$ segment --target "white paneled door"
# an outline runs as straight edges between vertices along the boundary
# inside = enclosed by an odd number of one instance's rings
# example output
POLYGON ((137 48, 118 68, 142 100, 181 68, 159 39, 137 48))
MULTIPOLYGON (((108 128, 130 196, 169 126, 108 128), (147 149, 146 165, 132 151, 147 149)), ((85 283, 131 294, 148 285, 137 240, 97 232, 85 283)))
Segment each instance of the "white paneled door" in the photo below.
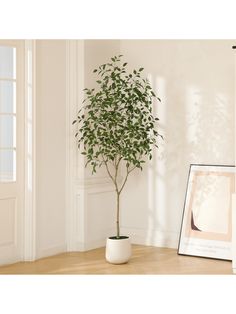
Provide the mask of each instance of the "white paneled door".
POLYGON ((24 67, 23 48, 23 41, 0 41, 0 265, 13 262, 21 259, 23 240, 22 231, 23 233, 23 221, 22 216, 24 196, 24 128, 24 88, 23 71, 24 67))

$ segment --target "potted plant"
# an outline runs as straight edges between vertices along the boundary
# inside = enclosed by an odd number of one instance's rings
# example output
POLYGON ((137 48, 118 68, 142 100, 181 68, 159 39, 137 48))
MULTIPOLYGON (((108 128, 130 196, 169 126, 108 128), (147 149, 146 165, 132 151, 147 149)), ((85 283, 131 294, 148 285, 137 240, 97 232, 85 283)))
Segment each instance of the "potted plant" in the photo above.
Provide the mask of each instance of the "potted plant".
POLYGON ((112 263, 124 263, 128 261, 131 255, 131 246, 129 237, 120 234, 120 197, 130 174, 137 168, 141 170, 143 165, 148 158, 152 159, 152 147, 157 147, 157 137, 161 136, 157 130, 156 123, 159 119, 153 115, 152 105, 154 97, 161 101, 156 95, 147 79, 141 77, 142 68, 128 72, 127 67, 127 62, 121 62, 122 55, 112 57, 110 62, 103 64, 93 71, 99 77, 96 81, 97 85, 97 89, 84 88, 85 96, 83 106, 78 113, 77 118, 72 122, 78 124, 78 129, 75 135, 77 139, 79 150, 82 143, 82 153, 86 158, 86 164, 91 166, 92 173, 95 173, 98 167, 104 166, 114 186, 116 194, 116 235, 108 238, 106 246, 106 260, 112 263), (123 180, 119 180, 121 171, 124 175, 123 180))

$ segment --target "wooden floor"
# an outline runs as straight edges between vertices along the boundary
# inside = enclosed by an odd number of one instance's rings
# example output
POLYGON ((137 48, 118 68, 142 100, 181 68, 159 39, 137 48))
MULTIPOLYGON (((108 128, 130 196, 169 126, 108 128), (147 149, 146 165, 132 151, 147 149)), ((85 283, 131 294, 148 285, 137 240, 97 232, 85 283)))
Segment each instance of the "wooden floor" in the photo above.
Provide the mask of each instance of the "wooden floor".
POLYGON ((106 262, 104 256, 105 252, 105 248, 101 248, 85 252, 79 252, 65 253, 50 257, 41 259, 34 262, 21 262, 10 265, 0 267, 0 274, 114 274, 187 274, 232 274, 232 263, 228 261, 217 260, 186 256, 179 256, 174 249, 152 247, 150 246, 132 245, 132 257, 127 264, 119 265, 113 265, 106 262))

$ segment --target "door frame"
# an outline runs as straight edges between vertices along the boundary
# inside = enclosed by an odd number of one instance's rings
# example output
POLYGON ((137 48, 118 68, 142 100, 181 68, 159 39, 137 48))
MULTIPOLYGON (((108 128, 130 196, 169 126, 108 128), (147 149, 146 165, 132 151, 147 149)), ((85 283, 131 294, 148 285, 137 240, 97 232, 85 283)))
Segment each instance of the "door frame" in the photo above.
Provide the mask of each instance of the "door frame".
POLYGON ((14 245, 11 249, 11 246, 5 248, 6 255, 2 257, 2 264, 9 263, 17 261, 22 260, 22 256, 24 243, 24 186, 25 179, 24 166, 25 149, 24 134, 24 122, 25 108, 24 101, 25 97, 24 92, 24 80, 25 76, 24 69, 24 62, 22 62, 24 59, 24 40, 1 40, 0 43, 5 46, 12 47, 16 48, 17 53, 16 56, 16 104, 17 102, 16 115, 17 119, 16 126, 16 144, 16 180, 15 184, 16 192, 16 210, 13 225, 14 223, 14 245))

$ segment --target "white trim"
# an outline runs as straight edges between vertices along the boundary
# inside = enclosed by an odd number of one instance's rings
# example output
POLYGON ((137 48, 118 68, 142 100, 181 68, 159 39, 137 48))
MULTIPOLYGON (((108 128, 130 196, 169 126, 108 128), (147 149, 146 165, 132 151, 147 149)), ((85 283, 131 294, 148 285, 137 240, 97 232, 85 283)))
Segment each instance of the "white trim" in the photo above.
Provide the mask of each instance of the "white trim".
POLYGON ((105 238, 99 240, 86 242, 84 245, 84 251, 87 251, 103 247, 105 247, 106 243, 106 241, 107 237, 103 237, 105 238))
MULTIPOLYGON (((109 185, 107 186, 113 185, 112 181, 111 180, 108 176, 104 176, 98 177, 94 176, 94 177, 85 178, 81 178, 81 177, 77 180, 76 185, 80 188, 91 188, 96 187, 102 185, 109 185)), ((120 181, 121 181, 120 177, 119 180, 120 181)), ((115 191, 115 186, 114 189, 115 191)))
MULTIPOLYGON (((16 135, 17 151, 16 156, 17 154, 16 165, 16 173, 14 170, 16 177, 11 182, 1 183, 2 188, 6 191, 13 190, 14 198, 16 195, 16 199, 17 210, 16 214, 11 222, 14 227, 14 245, 4 246, 6 247, 1 247, 1 263, 9 263, 15 261, 19 261, 22 259, 23 235, 23 222, 24 200, 24 40, 15 41, 1 40, 1 45, 14 47, 16 52, 17 49, 16 72, 16 77, 13 82, 17 82, 15 87, 16 89, 16 101, 17 109, 16 107, 17 117, 17 126, 16 135)), ((15 114, 8 113, 11 116, 15 116, 15 114)), ((12 150, 16 151, 14 146, 14 149, 12 150)))
POLYGON ((35 94, 36 78, 35 72, 36 66, 36 60, 35 56, 36 52, 35 45, 36 45, 35 40, 26 40, 25 43, 25 199, 24 222, 24 241, 23 260, 28 261, 32 261, 36 259, 36 199, 35 195, 36 191, 36 92, 35 94), (28 85, 30 79, 32 80, 31 84, 32 88, 32 93, 29 97, 28 90, 28 85), (29 120, 31 121, 31 125, 29 127, 29 120))
MULTIPOLYGON (((236 274, 236 220, 235 222, 236 216, 236 193, 233 193, 232 196, 232 239, 232 245, 231 243, 232 249, 232 269, 234 274, 236 274)), ((235 162, 235 167, 236 165, 236 99, 235 99, 234 108, 235 106, 234 125, 234 144, 235 162)), ((234 64, 234 68, 235 74, 236 76, 236 51, 234 50, 233 49, 234 56, 234 60, 235 60, 234 64)), ((235 176, 235 188, 236 186, 236 174, 235 176)), ((235 87, 235 92, 236 90, 236 81, 234 85, 235 87)), ((235 93, 235 97, 236 97, 236 91, 235 93)))
POLYGON ((156 229, 137 228, 121 227, 121 233, 130 237, 133 244, 147 245, 150 246, 165 247, 172 248, 176 249, 178 246, 179 234, 176 232, 171 232, 163 231, 156 229))
POLYGON ((16 263, 20 261, 18 257, 11 257, 7 258, 5 257, 1 257, 0 266, 3 266, 12 264, 16 263))
POLYGON ((94 185, 89 186, 89 187, 85 185, 82 187, 79 185, 77 185, 76 192, 76 194, 86 193, 86 195, 93 195, 107 193, 111 193, 109 192, 115 193, 115 188, 114 188, 112 183, 108 184, 104 184, 94 185))
MULTIPOLYGON (((76 245, 76 251, 81 251, 79 252, 87 251, 103 247, 105 247, 106 243, 107 236, 106 238, 106 236, 102 238, 100 238, 97 240, 93 241, 81 242, 77 242, 76 245)), ((116 232, 112 229, 109 230, 111 230, 109 234, 109 236, 115 233, 116 232)))
POLYGON ((19 230, 15 230, 16 242, 18 260, 21 260, 22 254, 22 248, 24 243, 23 232, 24 226, 23 222, 24 204, 24 129, 23 131, 24 125, 24 41, 17 41, 15 46, 18 50, 16 64, 16 79, 18 83, 16 85, 16 108, 15 108, 17 116, 18 124, 14 126, 16 126, 16 136, 15 140, 16 148, 16 153, 15 157, 16 159, 14 172, 15 176, 14 180, 16 180, 17 196, 16 204, 17 208, 17 213, 15 216, 15 225, 19 230))
POLYGON ((71 124, 75 118, 78 111, 78 105, 81 101, 79 91, 82 92, 84 84, 84 44, 83 40, 67 40, 66 47, 66 119, 66 229, 67 251, 76 251, 78 239, 77 240, 78 218, 78 205, 76 191, 76 186, 78 163, 77 159, 78 153, 76 147, 74 134, 75 134, 74 126, 71 124))
POLYGON ((232 268, 234 273, 236 273, 236 193, 233 193, 232 196, 232 268))
POLYGON ((62 244, 42 249, 43 250, 39 250, 39 253, 37 255, 37 260, 43 258, 56 255, 58 254, 62 254, 66 252, 67 245, 64 243, 62 244))

